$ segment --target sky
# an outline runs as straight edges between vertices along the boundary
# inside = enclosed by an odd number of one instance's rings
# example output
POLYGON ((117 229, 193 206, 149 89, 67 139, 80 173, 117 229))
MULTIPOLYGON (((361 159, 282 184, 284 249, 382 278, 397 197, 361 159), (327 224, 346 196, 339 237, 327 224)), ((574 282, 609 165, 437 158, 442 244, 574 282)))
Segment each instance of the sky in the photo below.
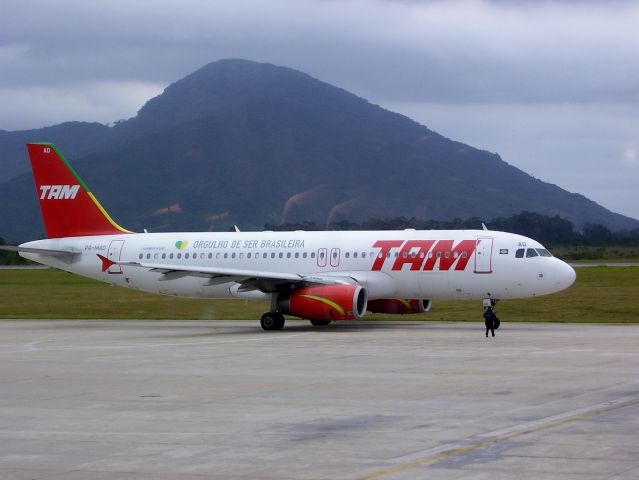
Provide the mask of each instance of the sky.
POLYGON ((77 0, 3 0, 0 9, 0 129, 15 130, 43 127, 70 120, 96 121, 107 124, 134 116, 146 101, 162 92, 166 86, 210 62, 224 58, 242 58, 295 68, 409 117, 451 139, 499 154, 505 161, 542 180, 583 195, 613 211, 639 219, 639 1, 375 0, 124 0, 93 1, 77 0))

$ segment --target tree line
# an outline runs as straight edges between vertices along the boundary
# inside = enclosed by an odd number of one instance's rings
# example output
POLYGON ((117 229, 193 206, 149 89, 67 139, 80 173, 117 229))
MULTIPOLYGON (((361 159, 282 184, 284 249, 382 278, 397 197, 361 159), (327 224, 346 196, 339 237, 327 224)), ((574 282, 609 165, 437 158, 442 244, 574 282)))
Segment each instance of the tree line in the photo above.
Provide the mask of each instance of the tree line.
MULTIPOLYGON (((614 232, 602 225, 589 223, 585 224, 581 232, 575 231, 573 224, 569 220, 556 216, 547 216, 532 212, 524 211, 509 217, 500 217, 484 222, 489 229, 510 232, 533 238, 550 247, 563 246, 612 246, 639 247, 639 228, 614 232)), ((274 231, 297 230, 319 231, 324 230, 383 230, 414 229, 418 230, 461 229, 482 229, 482 219, 475 217, 467 219, 441 220, 427 220, 412 218, 399 217, 385 220, 377 219, 371 219, 358 223, 345 220, 327 225, 321 225, 311 222, 305 222, 297 224, 290 223, 279 225, 267 224, 265 229, 274 231)))

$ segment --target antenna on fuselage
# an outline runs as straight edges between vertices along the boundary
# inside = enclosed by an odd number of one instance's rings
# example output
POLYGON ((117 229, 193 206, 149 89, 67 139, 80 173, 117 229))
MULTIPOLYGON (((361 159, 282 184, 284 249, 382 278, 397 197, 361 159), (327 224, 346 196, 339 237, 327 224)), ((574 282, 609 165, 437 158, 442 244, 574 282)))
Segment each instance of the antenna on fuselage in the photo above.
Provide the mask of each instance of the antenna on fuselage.
POLYGON ((482 229, 485 231, 489 230, 488 229, 484 223, 482 221, 481 226, 482 224, 482 229))

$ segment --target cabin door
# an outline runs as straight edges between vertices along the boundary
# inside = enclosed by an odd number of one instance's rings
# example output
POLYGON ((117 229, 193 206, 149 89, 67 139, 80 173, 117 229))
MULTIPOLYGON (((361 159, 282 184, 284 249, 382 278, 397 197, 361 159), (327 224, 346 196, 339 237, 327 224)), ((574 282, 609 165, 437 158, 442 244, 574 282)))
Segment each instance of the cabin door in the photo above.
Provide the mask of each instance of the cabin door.
POLYGON ((475 273, 492 273, 492 257, 493 237, 481 237, 476 239, 475 258, 475 273))

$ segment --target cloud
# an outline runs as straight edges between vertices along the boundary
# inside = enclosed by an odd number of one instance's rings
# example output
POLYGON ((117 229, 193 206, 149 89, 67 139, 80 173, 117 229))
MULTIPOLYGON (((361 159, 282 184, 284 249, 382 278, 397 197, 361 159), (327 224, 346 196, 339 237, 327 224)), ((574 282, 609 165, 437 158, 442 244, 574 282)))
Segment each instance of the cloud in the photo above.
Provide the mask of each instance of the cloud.
POLYGON ((113 81, 172 82, 207 62, 223 57, 242 57, 293 66, 367 96, 392 101, 578 101, 636 101, 639 76, 639 2, 497 2, 470 0, 452 1, 365 1, 257 0, 208 2, 187 0, 178 3, 165 1, 55 2, 46 1, 20 2, 10 0, 4 4, 0 25, 0 53, 0 69, 4 85, 35 85, 100 79, 113 81))
POLYGON ((133 116, 141 105, 151 97, 158 95, 165 86, 151 83, 95 81, 91 83, 62 86, 56 85, 0 88, 0 103, 3 107, 0 111, 0 129, 15 130, 52 125, 72 120, 108 123, 133 116))
POLYGON ((634 144, 630 145, 627 145, 624 151, 623 159, 626 166, 634 169, 635 168, 639 167, 639 157, 638 153, 637 148, 634 144))

